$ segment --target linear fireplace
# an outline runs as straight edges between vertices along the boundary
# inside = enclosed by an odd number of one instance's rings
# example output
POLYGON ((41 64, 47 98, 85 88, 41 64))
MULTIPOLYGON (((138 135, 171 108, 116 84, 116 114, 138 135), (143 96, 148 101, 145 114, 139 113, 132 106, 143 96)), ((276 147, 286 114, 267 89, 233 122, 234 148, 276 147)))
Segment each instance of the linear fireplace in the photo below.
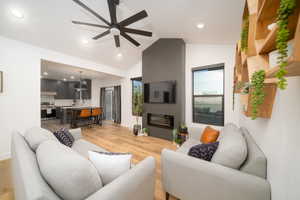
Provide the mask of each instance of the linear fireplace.
POLYGON ((163 128, 167 128, 172 129, 174 128, 174 116, 168 115, 158 114, 148 113, 147 115, 147 119, 148 125, 155 126, 163 128))

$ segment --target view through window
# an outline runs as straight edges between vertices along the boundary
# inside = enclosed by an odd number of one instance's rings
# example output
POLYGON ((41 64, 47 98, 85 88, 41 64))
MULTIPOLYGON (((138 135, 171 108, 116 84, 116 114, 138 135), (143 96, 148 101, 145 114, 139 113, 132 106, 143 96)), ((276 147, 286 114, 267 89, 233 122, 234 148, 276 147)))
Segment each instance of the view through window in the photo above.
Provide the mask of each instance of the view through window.
POLYGON ((134 116, 140 116, 142 115, 142 111, 141 109, 143 102, 143 86, 142 79, 140 76, 139 78, 135 78, 131 79, 132 81, 132 112, 134 116))
POLYGON ((224 124, 224 65, 219 65, 215 66, 210 66, 205 68, 201 68, 193 70, 193 123, 201 123, 205 124, 223 126, 224 124))

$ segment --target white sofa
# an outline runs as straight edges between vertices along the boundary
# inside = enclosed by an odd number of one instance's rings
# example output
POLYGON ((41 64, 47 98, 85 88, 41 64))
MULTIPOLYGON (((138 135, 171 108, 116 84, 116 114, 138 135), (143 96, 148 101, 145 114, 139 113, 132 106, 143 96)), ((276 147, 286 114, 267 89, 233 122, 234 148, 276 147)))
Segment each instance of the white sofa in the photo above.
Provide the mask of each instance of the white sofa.
POLYGON ((189 156, 187 154, 190 148, 195 145, 200 144, 200 140, 201 131, 198 131, 198 134, 192 134, 190 139, 183 144, 177 151, 172 151, 165 148, 162 152, 161 160, 162 170, 162 181, 164 189, 166 193, 166 198, 167 200, 170 194, 182 200, 271 200, 271 191, 269 182, 266 180, 267 166, 267 160, 265 156, 246 129, 241 127, 240 131, 246 139, 248 154, 246 160, 238 170, 226 167, 222 165, 213 163, 189 156))
MULTIPOLYGON (((11 150, 12 150, 12 167, 14 184, 15 198, 17 200, 62 200, 52 189, 47 183, 40 172, 35 152, 30 147, 23 136, 17 132, 13 134, 11 150)), ((155 162, 154 158, 150 157, 138 164, 126 173, 105 186, 87 198, 87 200, 128 200, 154 200, 155 169, 155 162)), ((101 151, 103 152, 107 151, 83 139, 79 128, 75 130, 69 130, 75 139, 72 149, 87 158, 87 152, 90 150, 101 151)), ((79 185, 85 183, 78 183, 79 185)))

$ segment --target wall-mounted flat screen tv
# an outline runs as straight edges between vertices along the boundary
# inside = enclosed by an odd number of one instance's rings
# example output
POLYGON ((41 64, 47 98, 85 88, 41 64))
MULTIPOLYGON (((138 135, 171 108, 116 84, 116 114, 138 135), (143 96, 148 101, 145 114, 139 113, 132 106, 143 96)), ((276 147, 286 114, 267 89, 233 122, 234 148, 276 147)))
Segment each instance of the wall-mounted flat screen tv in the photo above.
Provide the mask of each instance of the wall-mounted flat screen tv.
POLYGON ((175 104, 176 102, 176 81, 164 81, 160 82, 144 83, 144 102, 147 103, 151 103, 156 104, 154 103, 161 104, 175 104))

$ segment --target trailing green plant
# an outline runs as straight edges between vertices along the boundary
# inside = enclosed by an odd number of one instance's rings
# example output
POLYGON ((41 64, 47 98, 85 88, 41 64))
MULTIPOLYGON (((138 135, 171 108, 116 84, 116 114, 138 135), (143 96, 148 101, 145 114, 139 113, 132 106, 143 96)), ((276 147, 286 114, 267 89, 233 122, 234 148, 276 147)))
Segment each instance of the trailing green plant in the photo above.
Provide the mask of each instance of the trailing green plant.
POLYGON ((296 7, 296 0, 281 0, 280 2, 280 6, 277 12, 278 16, 277 17, 277 23, 278 29, 276 41, 276 47, 278 51, 279 55, 278 56, 277 61, 279 65, 279 70, 276 74, 276 76, 279 80, 278 82, 278 86, 281 90, 286 89, 287 85, 287 81, 285 77, 286 73, 287 75, 286 67, 288 64, 287 60, 288 54, 288 48, 287 50, 288 45, 288 41, 290 34, 290 32, 288 28, 288 20, 289 16, 293 13, 296 7))
POLYGON ((142 116, 143 110, 143 96, 141 92, 135 92, 133 98, 133 114, 136 118, 136 124, 140 124, 138 122, 139 117, 142 116))
POLYGON ((249 18, 247 18, 249 17, 245 18, 243 22, 243 26, 241 34, 241 49, 242 51, 246 51, 248 48, 248 43, 249 27, 249 18))
POLYGON ((251 82, 251 98, 250 103, 251 101, 252 111, 251 116, 253 120, 256 119, 259 111, 259 107, 262 103, 263 104, 265 98, 264 85, 265 75, 265 71, 263 70, 259 70, 261 71, 257 71, 252 75, 251 82))

